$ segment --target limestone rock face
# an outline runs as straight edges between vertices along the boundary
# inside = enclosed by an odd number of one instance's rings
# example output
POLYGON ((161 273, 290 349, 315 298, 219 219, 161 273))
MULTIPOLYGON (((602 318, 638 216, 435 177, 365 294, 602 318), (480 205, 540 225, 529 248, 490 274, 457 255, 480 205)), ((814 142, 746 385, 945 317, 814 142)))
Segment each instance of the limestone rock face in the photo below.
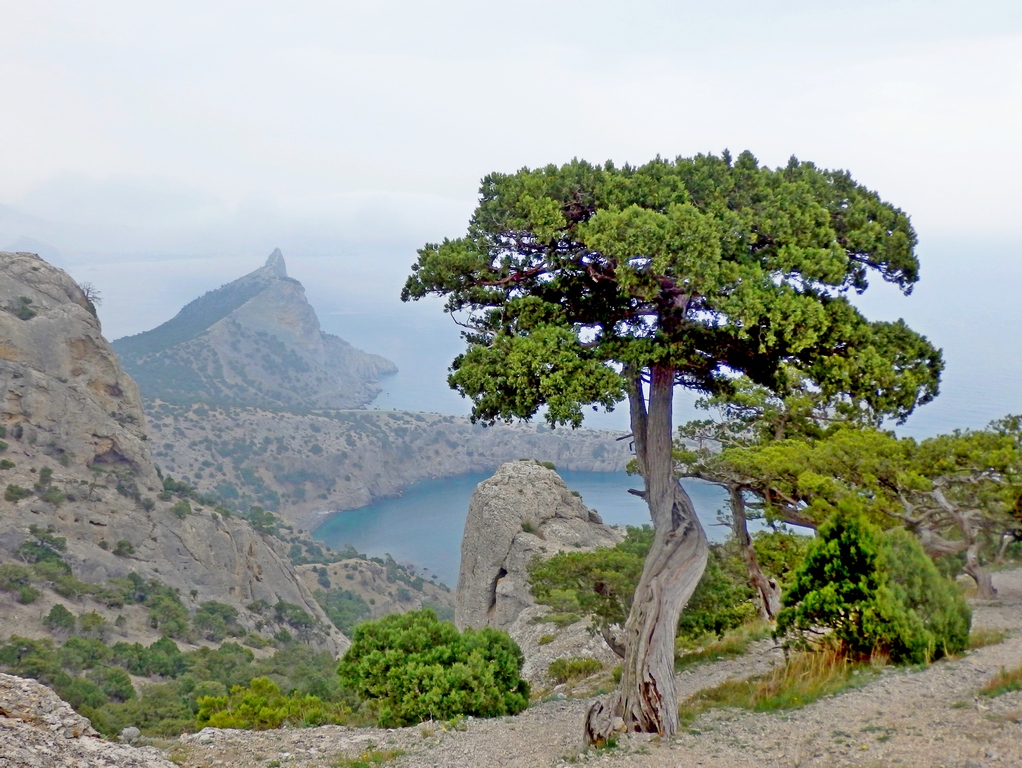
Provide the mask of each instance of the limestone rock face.
POLYGON ((126 370, 137 380, 147 400, 158 399, 176 403, 208 402, 226 405, 283 408, 350 408, 367 404, 380 390, 373 382, 382 375, 397 372, 393 363, 377 355, 365 353, 340 338, 322 331, 315 311, 307 301, 302 283, 288 276, 283 254, 275 249, 264 266, 187 304, 173 319, 155 329, 113 342, 126 370))
POLYGON ((623 537, 614 529, 605 525, 596 513, 587 509, 555 472, 532 461, 513 461, 501 465, 492 477, 478 485, 471 499, 461 550, 461 563, 456 600, 456 623, 460 629, 490 627, 508 630, 524 610, 535 604, 528 587, 528 567, 534 556, 548 557, 562 550, 586 550, 604 546, 613 546, 623 537))
POLYGON ((55 768, 67 766, 115 765, 124 768, 173 768, 173 764, 158 750, 152 747, 135 748, 124 744, 116 744, 101 740, 87 719, 78 715, 50 689, 34 681, 0 673, 0 765, 21 768, 55 768))
MULTIPOLYGON (((65 273, 29 253, 0 253, 0 453, 0 562, 23 562, 16 550, 32 537, 31 526, 67 540, 62 556, 79 580, 96 584, 134 572, 177 589, 193 609, 206 600, 232 604, 242 610, 242 622, 251 626, 259 620, 244 613, 244 606, 263 599, 272 606, 280 600, 299 605, 329 627, 329 622, 285 554, 284 544, 235 517, 224 517, 195 503, 190 514, 173 514, 174 500, 159 500, 162 485, 151 456, 138 388, 120 366, 82 289, 65 273)), ((5 637, 16 623, 20 634, 29 634, 43 616, 34 608, 27 613, 5 596, 0 601, 0 631, 5 637)), ((337 632, 326 641, 331 650, 344 649, 348 640, 337 632)), ((118 611, 90 605, 113 624, 118 611)), ((77 614, 86 608, 72 605, 77 614)))
POLYGON ((123 372, 109 343, 103 338, 99 321, 82 289, 65 273, 29 253, 0 253, 0 425, 23 434, 23 439, 54 459, 84 469, 94 466, 123 466, 138 474, 147 486, 159 483, 145 436, 145 420, 137 385, 123 372))

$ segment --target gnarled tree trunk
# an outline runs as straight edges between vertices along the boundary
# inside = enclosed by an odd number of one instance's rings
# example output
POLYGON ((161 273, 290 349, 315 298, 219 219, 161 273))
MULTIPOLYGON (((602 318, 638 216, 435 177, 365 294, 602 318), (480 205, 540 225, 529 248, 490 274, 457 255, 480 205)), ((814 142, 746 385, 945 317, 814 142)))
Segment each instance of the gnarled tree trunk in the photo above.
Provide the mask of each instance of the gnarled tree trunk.
POLYGON ((732 485, 729 489, 733 531, 742 551, 750 581, 756 591, 757 598, 756 602, 761 616, 764 620, 773 621, 781 609, 781 587, 773 580, 767 578, 760 568, 752 541, 748 531, 744 497, 740 487, 732 485))
POLYGON ((993 586, 991 572, 980 563, 979 553, 981 546, 979 527, 968 510, 962 511, 958 506, 947 499, 940 485, 935 482, 933 496, 941 507, 953 517, 962 535, 962 539, 966 545, 965 554, 966 560, 963 571, 973 579, 977 585, 978 597, 982 599, 996 599, 997 593, 993 586))
POLYGON ((619 690, 607 701, 594 703, 587 715, 584 732, 588 744, 601 745, 617 732, 632 731, 656 733, 670 737, 678 728, 678 707, 674 676, 674 644, 679 614, 691 596, 704 571, 708 553, 707 540, 690 499, 673 475, 672 444, 672 400, 675 370, 659 367, 652 369, 648 410, 645 404, 641 381, 635 372, 628 371, 631 380, 630 409, 637 461, 645 483, 645 495, 655 530, 654 539, 641 576, 624 629, 625 653, 619 690))

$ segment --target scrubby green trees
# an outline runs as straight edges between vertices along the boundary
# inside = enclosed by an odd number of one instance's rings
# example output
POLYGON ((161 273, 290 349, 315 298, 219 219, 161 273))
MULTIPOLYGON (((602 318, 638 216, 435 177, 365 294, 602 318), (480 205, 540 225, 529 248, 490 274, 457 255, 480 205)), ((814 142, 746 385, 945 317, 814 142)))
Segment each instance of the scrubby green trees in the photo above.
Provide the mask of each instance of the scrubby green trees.
POLYGON ((917 536, 925 549, 933 556, 961 554, 965 556, 964 570, 976 583, 981 598, 994 597, 991 575, 983 560, 983 551, 1022 529, 1022 431, 1019 417, 1006 417, 981 430, 962 431, 918 441, 878 429, 838 426, 816 435, 728 448, 704 461, 757 498, 766 516, 814 528, 827 519, 841 499, 854 498, 864 505, 865 512, 882 527, 901 525, 917 536))
POLYGON ((454 361, 449 383, 473 401, 473 418, 489 421, 533 418, 542 407, 550 423, 580 425, 584 406, 611 407, 627 397, 638 469, 656 533, 624 629, 626 653, 619 691, 611 701, 594 705, 586 719, 588 739, 605 742, 619 716, 627 729, 672 735, 678 727, 672 663, 677 617, 695 589, 706 562, 707 542, 689 499, 675 479, 672 455, 672 396, 676 386, 714 393, 730 391, 737 374, 776 393, 804 381, 823 394, 900 416, 936 394, 940 353, 902 323, 868 323, 847 298, 848 291, 864 291, 873 275, 909 291, 917 278, 916 238, 907 216, 841 172, 826 171, 794 159, 783 169, 764 169, 749 152, 735 158, 727 154, 653 161, 638 167, 595 166, 583 161, 486 177, 466 237, 424 246, 401 295, 405 300, 439 294, 466 329, 467 350, 454 361))

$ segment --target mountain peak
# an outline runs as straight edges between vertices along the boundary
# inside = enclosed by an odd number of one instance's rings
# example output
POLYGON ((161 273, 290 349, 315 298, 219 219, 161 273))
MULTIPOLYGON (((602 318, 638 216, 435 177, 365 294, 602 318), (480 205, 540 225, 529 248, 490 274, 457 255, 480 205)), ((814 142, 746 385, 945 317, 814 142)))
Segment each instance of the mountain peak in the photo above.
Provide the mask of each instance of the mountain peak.
POLYGON ((272 272, 277 278, 286 278, 288 277, 284 258, 279 248, 275 248, 271 255, 269 256, 263 269, 272 272))
POLYGON ((135 378, 146 397, 176 402, 206 402, 264 407, 339 408, 359 407, 372 400, 379 391, 373 380, 396 369, 390 361, 360 351, 335 336, 324 333, 299 281, 288 276, 282 251, 275 249, 263 266, 190 302, 172 319, 150 331, 117 340, 113 346, 127 372, 135 378))

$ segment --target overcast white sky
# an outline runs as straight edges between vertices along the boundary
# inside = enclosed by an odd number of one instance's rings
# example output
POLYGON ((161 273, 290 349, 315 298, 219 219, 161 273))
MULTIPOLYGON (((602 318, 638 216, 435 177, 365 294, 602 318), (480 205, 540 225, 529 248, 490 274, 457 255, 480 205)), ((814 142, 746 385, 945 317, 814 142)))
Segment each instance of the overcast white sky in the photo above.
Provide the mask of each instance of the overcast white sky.
MULTIPOLYGON (((302 2, 0 2, 0 247, 36 240, 77 277, 95 282, 106 296, 103 317, 109 337, 142 331, 166 319, 194 295, 255 268, 276 245, 283 248, 293 274, 305 282, 322 315, 390 308, 419 244, 462 233, 484 173, 580 158, 640 163, 652 157, 750 149, 767 165, 783 164, 792 153, 827 167, 841 167, 911 214, 922 239, 923 278, 955 288, 962 270, 1022 279, 1015 241, 1022 195, 1022 3, 921 0, 666 2, 302 2)), ((1017 309, 1008 327, 1022 331, 1017 309)))

